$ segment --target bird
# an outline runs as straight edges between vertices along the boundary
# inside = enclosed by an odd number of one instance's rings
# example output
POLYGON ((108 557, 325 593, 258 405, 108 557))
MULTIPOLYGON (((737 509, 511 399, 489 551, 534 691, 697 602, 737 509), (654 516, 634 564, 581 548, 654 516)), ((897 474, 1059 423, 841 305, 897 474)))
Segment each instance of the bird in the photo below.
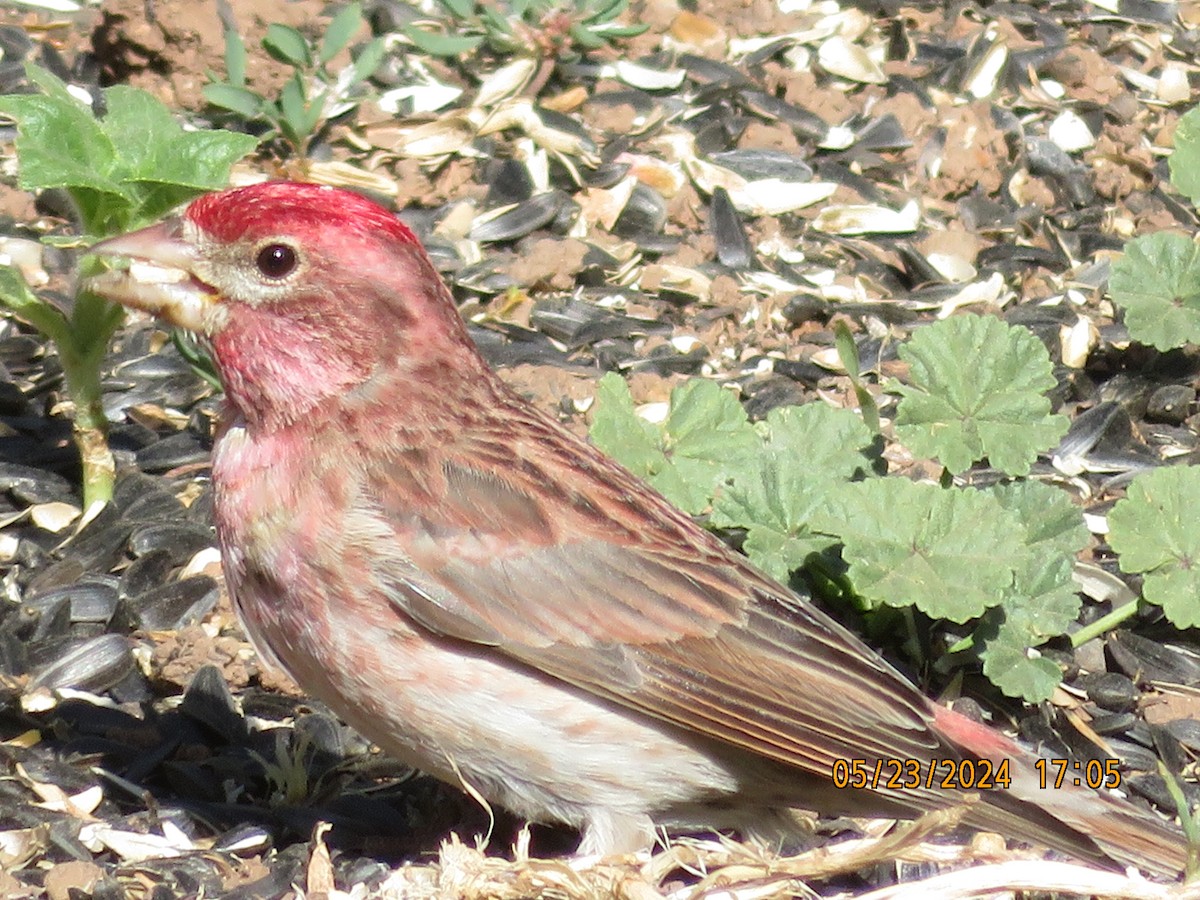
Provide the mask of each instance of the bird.
POLYGON ((962 823, 1105 866, 1134 865, 1166 879, 1184 871, 1188 848, 1176 826, 1116 795, 1046 781, 1036 751, 931 699, 808 596, 773 580, 637 477, 507 387, 478 353, 450 292, 414 233, 393 213, 358 193, 310 183, 271 181, 202 195, 160 222, 90 247, 111 265, 82 288, 196 334, 209 350, 225 394, 213 450, 214 519, 226 582, 238 617, 256 651, 388 754, 532 821, 564 824, 580 831, 579 853, 607 855, 647 849, 659 828, 787 831, 800 827, 788 810, 912 819, 935 809, 962 809, 962 823), (1007 775, 1006 784, 980 790, 924 776, 970 762, 1007 775), (877 778, 895 766, 920 774, 915 784, 877 778), (838 778, 852 768, 867 779, 838 778))

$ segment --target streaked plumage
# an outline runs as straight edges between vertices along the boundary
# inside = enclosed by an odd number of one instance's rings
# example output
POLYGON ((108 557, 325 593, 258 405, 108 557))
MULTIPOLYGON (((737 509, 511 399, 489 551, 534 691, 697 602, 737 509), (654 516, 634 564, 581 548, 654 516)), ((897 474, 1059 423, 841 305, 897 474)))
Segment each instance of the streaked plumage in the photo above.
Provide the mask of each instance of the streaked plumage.
POLYGON ((229 586, 242 621, 257 647, 384 749, 450 782, 465 780, 484 796, 532 819, 561 821, 581 828, 585 851, 622 851, 649 843, 654 823, 722 827, 787 826, 787 806, 837 813, 908 815, 972 800, 955 791, 836 791, 828 777, 838 759, 1009 759, 1014 784, 970 802, 966 822, 1086 858, 1135 862, 1163 875, 1180 871, 1186 854, 1178 831, 1128 804, 1081 789, 1040 790, 1028 751, 992 730, 934 705, 868 647, 796 593, 772 581, 633 476, 509 391, 477 355, 446 288, 411 233, 385 210, 356 195, 310 185, 275 183, 204 196, 171 221, 98 246, 96 252, 157 262, 189 273, 184 283, 109 272, 91 284, 100 293, 202 332, 212 347, 229 406, 213 455, 217 524, 229 586))

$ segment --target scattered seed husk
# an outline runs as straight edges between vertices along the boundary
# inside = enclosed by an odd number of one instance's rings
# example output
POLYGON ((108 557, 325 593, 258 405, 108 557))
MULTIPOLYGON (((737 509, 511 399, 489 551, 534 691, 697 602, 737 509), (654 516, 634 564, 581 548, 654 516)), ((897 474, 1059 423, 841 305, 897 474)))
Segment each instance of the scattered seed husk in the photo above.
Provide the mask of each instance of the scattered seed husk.
POLYGON ((848 235, 894 233, 905 233, 915 231, 920 225, 921 218, 920 205, 915 201, 910 201, 898 210, 872 205, 846 205, 828 206, 822 209, 812 223, 813 228, 827 233, 848 235))

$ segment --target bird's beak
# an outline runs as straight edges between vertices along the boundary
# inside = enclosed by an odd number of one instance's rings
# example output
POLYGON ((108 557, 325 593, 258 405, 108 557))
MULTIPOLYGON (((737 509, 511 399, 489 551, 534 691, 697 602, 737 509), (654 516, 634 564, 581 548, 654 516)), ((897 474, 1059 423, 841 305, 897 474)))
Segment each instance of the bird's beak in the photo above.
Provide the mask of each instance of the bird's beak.
POLYGON ((112 269, 87 279, 82 287, 107 299, 130 308, 146 311, 174 325, 200 333, 206 333, 216 301, 216 291, 195 275, 197 253, 194 245, 183 238, 182 220, 176 216, 140 230, 99 242, 88 253, 104 256, 129 258, 129 268, 112 269))

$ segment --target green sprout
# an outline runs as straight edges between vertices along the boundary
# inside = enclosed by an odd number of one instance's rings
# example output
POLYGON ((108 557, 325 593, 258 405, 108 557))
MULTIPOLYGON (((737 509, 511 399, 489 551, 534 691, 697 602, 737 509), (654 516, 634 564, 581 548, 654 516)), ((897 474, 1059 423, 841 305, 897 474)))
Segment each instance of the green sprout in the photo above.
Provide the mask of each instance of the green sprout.
POLYGON ((442 58, 463 57, 484 47, 499 56, 531 56, 541 63, 541 69, 529 93, 534 94, 547 80, 556 63, 576 61, 585 53, 643 33, 649 26, 621 24, 615 21, 628 7, 627 0, 504 0, 436 0, 448 16, 444 21, 419 23, 405 29, 405 35, 423 52, 442 58))
POLYGON ((225 48, 226 80, 222 81, 210 72, 211 83, 204 86, 203 93, 209 103, 243 118, 249 122, 267 126, 266 138, 282 137, 296 156, 304 157, 313 138, 327 121, 353 108, 353 102, 348 99, 356 87, 370 78, 381 62, 386 48, 382 38, 375 38, 359 50, 350 67, 343 74, 330 71, 329 64, 350 42, 363 23, 361 4, 355 1, 336 15, 319 42, 311 41, 296 29, 279 24, 270 24, 261 46, 276 61, 292 67, 293 71, 275 99, 267 98, 248 87, 247 76, 248 55, 244 41, 236 31, 227 31, 225 48))
MULTIPOLYGON (((147 225, 193 197, 227 185, 231 166, 257 146, 256 138, 219 131, 185 131, 165 106, 146 91, 117 85, 102 92, 106 114, 101 120, 54 75, 32 64, 27 67, 28 78, 42 92, 0 96, 0 113, 17 121, 18 184, 25 190, 62 189, 70 196, 83 235, 53 242, 86 247, 97 240, 147 225)), ((74 438, 82 458, 84 508, 110 500, 116 473, 107 441, 107 423, 101 402, 101 366, 109 341, 123 320, 121 308, 88 291, 79 291, 68 311, 36 294, 16 268, 0 265, 0 304, 54 342, 62 366, 67 390, 74 408, 74 438)), ((101 263, 93 257, 84 260, 80 278, 99 273, 101 263)))

